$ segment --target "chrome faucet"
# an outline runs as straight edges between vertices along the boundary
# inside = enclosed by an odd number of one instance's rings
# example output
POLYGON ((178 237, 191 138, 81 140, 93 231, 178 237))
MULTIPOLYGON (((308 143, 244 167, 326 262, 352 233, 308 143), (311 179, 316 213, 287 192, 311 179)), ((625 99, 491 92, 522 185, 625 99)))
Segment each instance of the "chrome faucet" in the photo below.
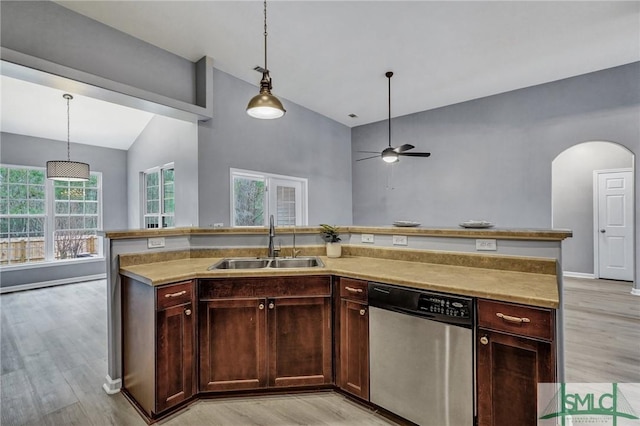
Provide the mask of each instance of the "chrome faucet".
POLYGON ((275 235, 274 217, 275 216, 271 215, 270 216, 269 223, 270 221, 269 230, 269 235, 268 252, 268 256, 274 259, 275 255, 274 239, 275 235))
POLYGON ((296 256, 302 251, 300 250, 296 250, 296 239, 295 226, 294 224, 293 231, 293 240, 292 257, 294 258, 298 257, 296 256))

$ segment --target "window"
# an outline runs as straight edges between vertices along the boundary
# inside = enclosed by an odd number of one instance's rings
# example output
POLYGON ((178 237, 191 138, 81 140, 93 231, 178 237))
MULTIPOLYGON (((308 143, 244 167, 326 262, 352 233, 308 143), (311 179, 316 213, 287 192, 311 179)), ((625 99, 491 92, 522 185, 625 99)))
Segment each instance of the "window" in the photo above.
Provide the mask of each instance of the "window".
POLYGON ((81 257, 88 252, 95 251, 95 247, 87 246, 95 242, 99 227, 98 176, 92 175, 88 182, 76 182, 54 181, 54 198, 55 202, 54 217, 55 228, 54 233, 54 255, 56 259, 64 259, 81 257))
POLYGON ((274 215, 276 225, 283 226, 306 225, 308 221, 307 216, 307 179, 302 178, 278 175, 235 169, 231 169, 231 226, 237 227, 242 226, 266 226, 270 215, 274 215))
POLYGON ((174 217, 175 211, 175 186, 174 165, 171 163, 160 167, 156 167, 148 170, 143 173, 143 224, 144 228, 175 227, 174 217))
POLYGON ((89 182, 72 182, 52 181, 45 179, 45 168, 37 168, 1 165, 0 170, 0 264, 6 265, 100 256, 101 247, 97 233, 101 226, 101 186, 99 173, 92 173, 89 182))

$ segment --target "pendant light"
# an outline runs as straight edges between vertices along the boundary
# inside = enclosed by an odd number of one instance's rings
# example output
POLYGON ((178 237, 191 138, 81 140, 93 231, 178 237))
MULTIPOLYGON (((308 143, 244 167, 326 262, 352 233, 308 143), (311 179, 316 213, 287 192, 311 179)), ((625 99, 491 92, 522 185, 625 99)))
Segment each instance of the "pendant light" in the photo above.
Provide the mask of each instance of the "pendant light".
POLYGON ((255 118, 262 119, 275 119, 284 116, 286 111, 278 98, 271 94, 272 84, 267 65, 267 4, 265 0, 264 5, 264 67, 262 71, 263 75, 260 84, 260 93, 252 98, 249 103, 246 110, 248 115, 255 118))
POLYGON ((67 160, 47 161, 46 166, 48 179, 64 181, 88 181, 90 177, 90 171, 89 164, 70 160, 70 121, 69 104, 73 96, 69 94, 64 94, 63 97, 67 102, 67 160))

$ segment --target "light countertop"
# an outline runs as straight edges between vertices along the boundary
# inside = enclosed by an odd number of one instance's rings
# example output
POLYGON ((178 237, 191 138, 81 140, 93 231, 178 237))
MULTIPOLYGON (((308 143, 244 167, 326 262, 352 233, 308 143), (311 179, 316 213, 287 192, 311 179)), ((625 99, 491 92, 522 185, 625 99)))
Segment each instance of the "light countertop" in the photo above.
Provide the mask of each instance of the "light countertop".
POLYGON ((190 279, 261 276, 333 275, 407 286, 422 289, 524 304, 543 307, 559 308, 558 282, 555 275, 448 265, 364 257, 344 257, 335 259, 320 256, 325 264, 324 268, 261 269, 243 270, 206 270, 209 266, 217 262, 221 258, 190 258, 120 267, 120 274, 154 286, 177 282, 190 279))

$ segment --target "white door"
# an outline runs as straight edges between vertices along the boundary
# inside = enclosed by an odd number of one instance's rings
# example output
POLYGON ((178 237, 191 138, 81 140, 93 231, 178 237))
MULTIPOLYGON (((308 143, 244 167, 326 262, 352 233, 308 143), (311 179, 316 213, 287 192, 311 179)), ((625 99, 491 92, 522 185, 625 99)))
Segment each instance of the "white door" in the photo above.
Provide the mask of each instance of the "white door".
POLYGON ((276 226, 290 226, 303 225, 302 196, 302 182, 284 179, 271 178, 269 181, 268 191, 269 195, 269 205, 271 212, 274 216, 276 226))
POLYGON ((622 169, 618 171, 594 171, 596 209, 595 213, 596 241, 595 247, 597 271, 596 276, 600 278, 633 281, 634 269, 633 237, 634 233, 633 212, 633 172, 629 169, 622 169))

